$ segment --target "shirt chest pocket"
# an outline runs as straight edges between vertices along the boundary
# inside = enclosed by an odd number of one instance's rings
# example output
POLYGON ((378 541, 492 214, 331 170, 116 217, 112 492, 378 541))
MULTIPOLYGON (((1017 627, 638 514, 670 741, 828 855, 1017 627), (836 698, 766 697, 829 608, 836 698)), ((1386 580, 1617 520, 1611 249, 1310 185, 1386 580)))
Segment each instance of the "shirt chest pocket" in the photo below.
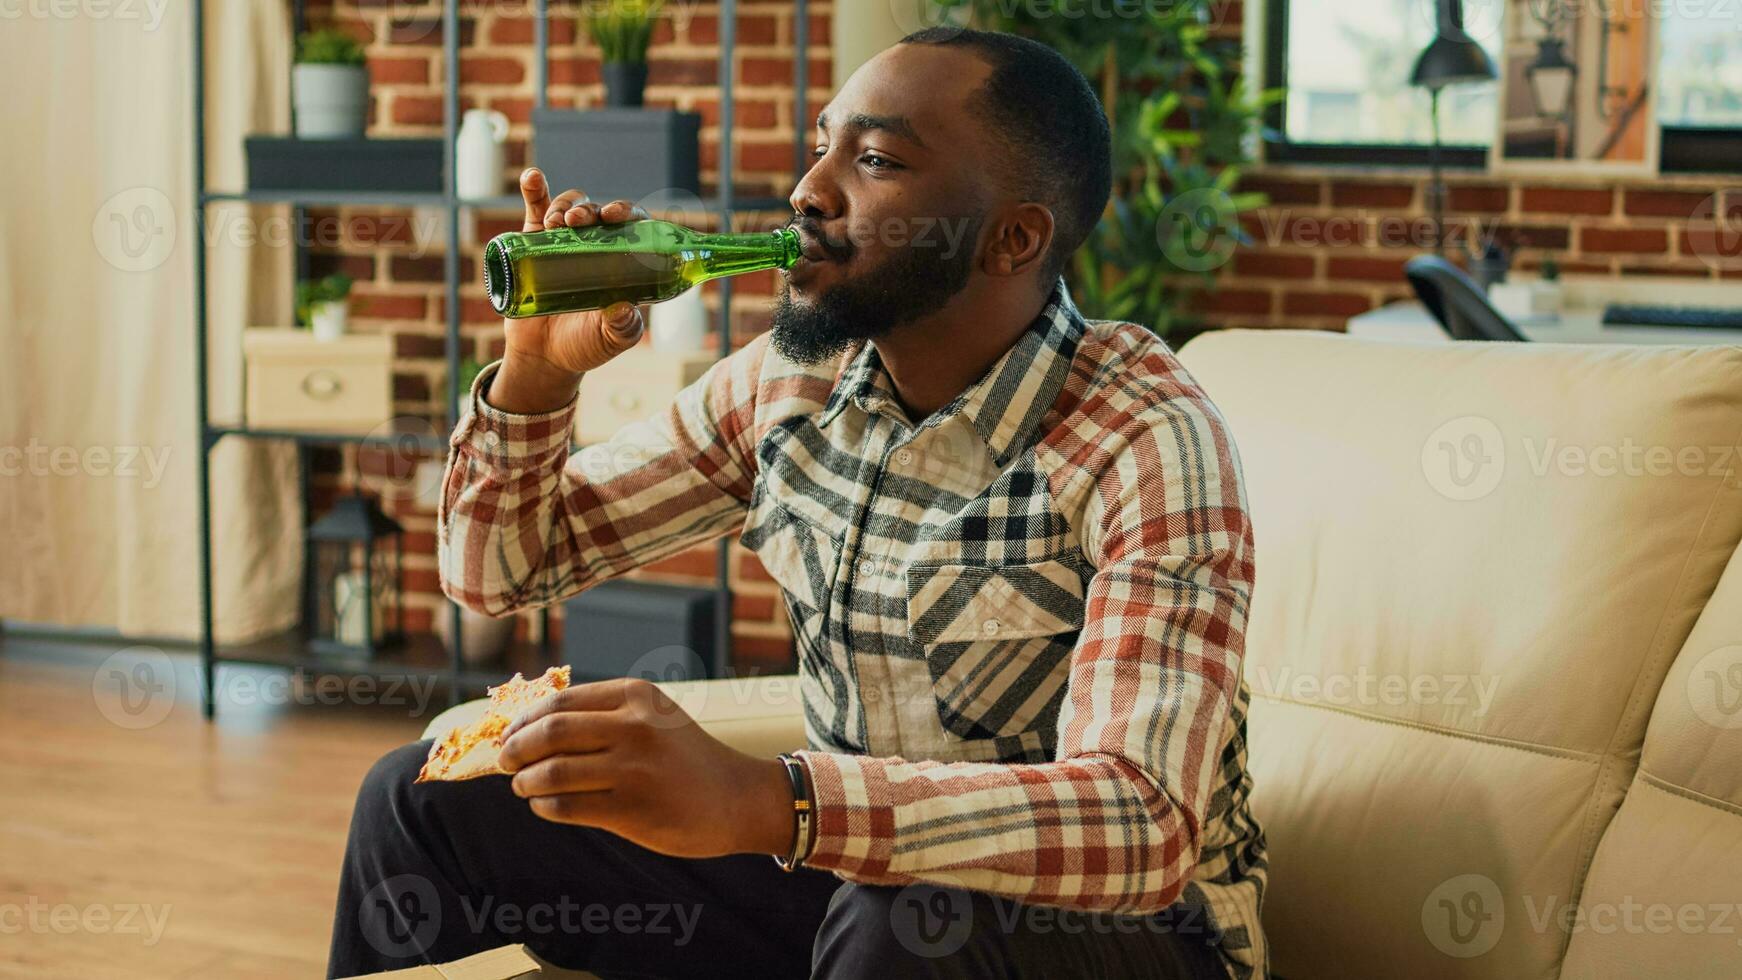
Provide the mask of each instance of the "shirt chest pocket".
POLYGON ((775 500, 760 483, 753 493, 750 512, 739 542, 757 554, 765 569, 781 588, 794 620, 794 627, 801 632, 814 626, 820 614, 826 610, 836 574, 842 548, 841 541, 816 519, 800 515, 775 500))
POLYGON ((940 720, 946 730, 964 739, 1010 735, 1052 725, 1064 690, 1069 658, 1084 617, 1082 564, 1073 561, 1047 560, 1041 562, 992 566, 945 564, 910 566, 906 571, 907 634, 927 662, 940 720))

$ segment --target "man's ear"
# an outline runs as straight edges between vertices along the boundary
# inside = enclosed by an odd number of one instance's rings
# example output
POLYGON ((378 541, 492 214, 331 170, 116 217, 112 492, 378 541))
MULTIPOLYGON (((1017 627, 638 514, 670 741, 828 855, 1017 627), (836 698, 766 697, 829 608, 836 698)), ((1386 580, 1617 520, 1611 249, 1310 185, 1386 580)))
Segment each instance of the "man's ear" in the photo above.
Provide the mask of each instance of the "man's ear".
POLYGON ((993 276, 1020 276, 1040 266, 1048 252, 1054 231, 1054 219, 1049 208, 1037 202, 1019 202, 996 209, 987 225, 989 240, 981 262, 982 271, 993 276))

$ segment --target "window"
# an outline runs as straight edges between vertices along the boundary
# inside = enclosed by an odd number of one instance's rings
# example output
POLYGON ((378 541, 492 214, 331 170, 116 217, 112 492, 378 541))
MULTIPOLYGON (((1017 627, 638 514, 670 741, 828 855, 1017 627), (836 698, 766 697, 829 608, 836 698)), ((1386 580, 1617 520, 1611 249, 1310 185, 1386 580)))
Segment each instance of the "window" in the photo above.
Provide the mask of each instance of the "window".
MULTIPOLYGON (((1266 0, 1265 66, 1269 84, 1286 88, 1286 99, 1270 109, 1268 159, 1283 162, 1426 164, 1432 137, 1428 94, 1407 84, 1416 56, 1435 36, 1435 0, 1266 0)), ((1722 171, 1742 168, 1742 3, 1656 3, 1661 38, 1657 90, 1663 171, 1722 171)), ((1440 121, 1447 165, 1483 167, 1496 128, 1497 84, 1448 87, 1441 95, 1440 121)), ((1499 64, 1505 4, 1500 0, 1465 0, 1465 28, 1499 64)))

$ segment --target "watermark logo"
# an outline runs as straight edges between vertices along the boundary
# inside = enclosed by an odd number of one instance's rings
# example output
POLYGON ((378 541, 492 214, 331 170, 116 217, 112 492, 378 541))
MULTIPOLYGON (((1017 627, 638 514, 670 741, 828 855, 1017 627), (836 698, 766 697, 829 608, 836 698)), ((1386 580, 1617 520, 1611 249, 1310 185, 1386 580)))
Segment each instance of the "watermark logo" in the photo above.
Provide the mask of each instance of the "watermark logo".
POLYGON ((1451 419, 1437 428, 1422 445, 1420 456, 1421 469, 1429 485, 1444 497, 1456 501, 1471 501, 1485 497, 1496 489, 1504 474, 1506 461, 1504 440, 1498 426, 1487 418, 1471 415, 1451 419))
MULTIPOLYGON (((1496 45, 1501 38, 1506 12, 1507 0, 1464 0, 1462 7, 1462 28, 1469 37, 1490 47, 1496 45)), ((1456 29, 1451 16, 1451 5, 1433 2, 1420 2, 1410 4, 1420 21, 1429 29, 1422 38, 1424 44, 1437 33, 1450 33, 1456 29)), ((1529 0, 1535 9, 1542 10, 1568 0, 1529 0)))
POLYGON ((890 13, 894 24, 905 34, 936 27, 950 28, 958 31, 967 26, 971 16, 970 5, 956 0, 888 0, 890 13))
MULTIPOLYGON (((707 667, 695 650, 683 645, 668 645, 655 648, 638 657, 625 673, 625 677, 642 679, 660 685, 708 678, 707 667)), ((703 713, 709 698, 708 688, 704 685, 684 685, 676 688, 662 687, 665 697, 654 696, 644 717, 646 722, 656 727, 669 728, 681 727, 703 713)))
POLYGON ((970 892, 924 883, 915 883, 902 888, 890 905, 890 924, 896 938, 903 948, 921 957, 936 958, 949 956, 960 950, 973 931, 973 904, 970 892))
POLYGON ((1742 728, 1742 645, 1730 645, 1711 651, 1695 663, 1687 678, 1687 696, 1692 710, 1698 718, 1715 728, 1729 730, 1742 728))
POLYGON ((92 679, 92 696, 98 710, 106 720, 123 729, 140 730, 155 726, 169 716, 176 702, 177 677, 173 662, 162 650, 147 646, 135 646, 119 650, 109 656, 99 665, 92 679))
POLYGON ((111 196, 98 207, 91 224, 92 240, 99 254, 109 265, 123 272, 146 272, 160 268, 173 251, 177 236, 175 210, 166 194, 154 187, 140 186, 121 191, 111 196))
POLYGON ((385 879, 366 893, 357 911, 360 929, 367 942, 382 956, 396 958, 422 954, 432 945, 441 928, 440 901, 433 883, 420 875, 404 874, 385 879))
POLYGON ((103 479, 140 479, 145 490, 155 490, 165 477, 172 450, 170 446, 96 446, 46 445, 32 437, 24 446, 0 446, 0 478, 66 478, 79 476, 103 479))
POLYGON ((1431 891, 1422 905, 1421 920, 1424 932, 1430 943, 1441 952, 1456 958, 1472 958, 1490 952, 1498 942, 1504 930, 1505 912, 1500 889, 1492 879, 1480 874, 1465 874, 1448 879, 1431 891))
POLYGON ((32 894, 22 903, 0 903, 0 935, 32 934, 69 936, 74 934, 141 936, 143 947, 155 947, 161 939, 174 906, 131 903, 76 905, 65 903, 53 904, 44 902, 32 894))
POLYGON ((1235 250, 1237 218, 1234 202, 1228 194, 1216 188, 1196 188, 1173 197, 1162 210, 1156 228, 1157 243, 1168 260, 1181 269, 1190 272, 1207 272, 1219 268, 1228 262, 1235 250))
POLYGON ((557 901, 526 905, 499 901, 491 895, 475 902, 471 896, 460 897, 461 910, 469 930, 477 936, 490 932, 501 937, 527 933, 535 935, 562 934, 623 935, 644 934, 670 937, 670 944, 677 947, 687 946, 693 939, 703 908, 701 904, 688 905, 675 903, 622 904, 581 903, 564 894, 557 901))
POLYGON ((1710 269, 1732 268, 1742 260, 1742 199, 1736 199, 1727 207, 1722 196, 1723 192, 1715 192, 1697 205, 1690 214, 1684 240, 1689 251, 1710 269))
POLYGON ((1296 702, 1367 708, 1444 706, 1467 709, 1473 719, 1487 716, 1497 695, 1500 678, 1493 674, 1421 673, 1417 674, 1387 673, 1374 670, 1363 664, 1348 672, 1299 671, 1285 665, 1276 669, 1259 663, 1248 667, 1247 676, 1253 693, 1296 702))
POLYGON ((119 22, 138 21, 146 31, 155 31, 162 23, 169 4, 167 0, 0 0, 0 21, 28 19, 64 21, 78 19, 119 22))

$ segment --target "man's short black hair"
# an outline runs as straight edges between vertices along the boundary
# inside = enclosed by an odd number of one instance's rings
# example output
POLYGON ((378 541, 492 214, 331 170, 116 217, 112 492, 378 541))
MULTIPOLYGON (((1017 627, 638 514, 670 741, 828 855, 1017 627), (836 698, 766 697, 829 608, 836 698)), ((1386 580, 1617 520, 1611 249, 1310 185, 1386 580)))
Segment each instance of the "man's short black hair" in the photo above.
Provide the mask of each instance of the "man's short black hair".
POLYGON ((989 130, 1000 146, 1002 172, 1022 198, 1045 204, 1054 214, 1054 238, 1043 264, 1042 289, 1048 289, 1074 251, 1086 240, 1100 218, 1110 194, 1112 181, 1111 136, 1104 110, 1087 78, 1061 54, 1040 42, 1011 34, 945 26, 929 28, 905 36, 900 43, 967 47, 989 64, 992 72, 970 103, 985 114, 989 130))

